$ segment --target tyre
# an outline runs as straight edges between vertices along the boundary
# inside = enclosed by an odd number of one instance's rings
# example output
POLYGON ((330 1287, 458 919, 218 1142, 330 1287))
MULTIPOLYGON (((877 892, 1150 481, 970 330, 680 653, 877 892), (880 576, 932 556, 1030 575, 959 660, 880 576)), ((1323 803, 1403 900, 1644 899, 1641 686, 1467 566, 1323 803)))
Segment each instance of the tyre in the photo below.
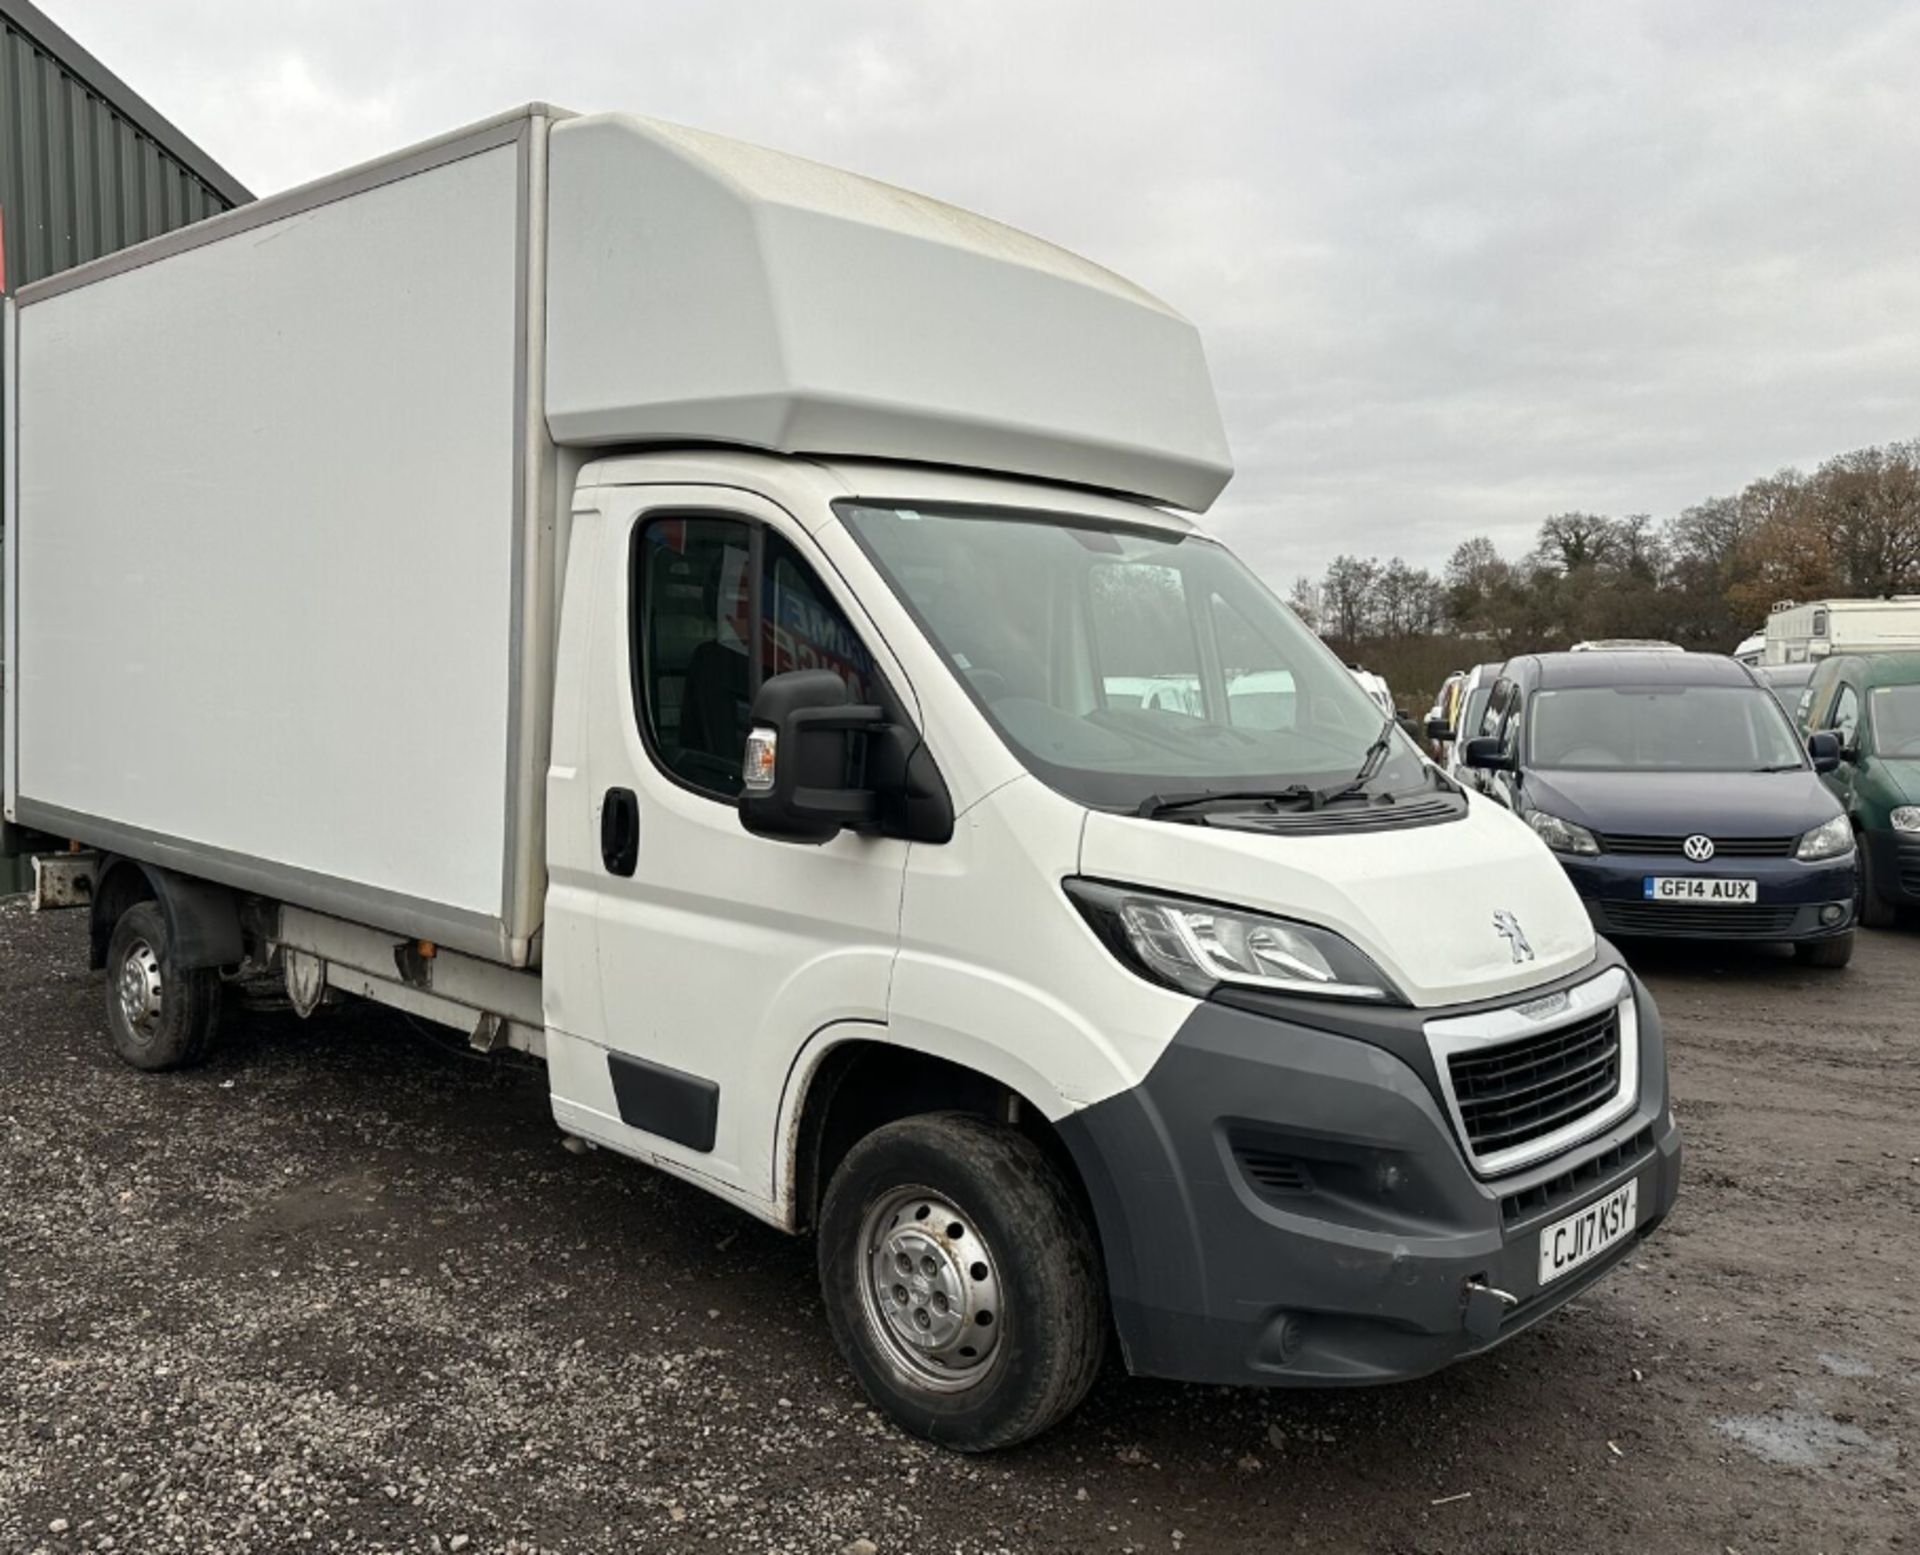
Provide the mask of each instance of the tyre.
POLYGON ((182 970, 173 965, 166 919, 156 902, 141 900, 120 917, 109 942, 106 966, 106 998, 109 1033, 116 1053, 136 1069, 158 1071, 189 1067, 202 1062, 211 1050, 219 1014, 221 987, 217 969, 182 970))
POLYGON ((1855 936, 1851 929, 1840 934, 1824 939, 1795 943, 1794 950, 1796 960, 1805 965, 1819 968, 1836 969, 1846 967, 1853 956, 1855 936))
POLYGON ((1858 923, 1871 928, 1887 928, 1895 926, 1898 910, 1880 894, 1873 872, 1870 853, 1864 837, 1856 833, 1857 887, 1856 915, 1858 923))
POLYGON ((953 1449, 980 1452, 1011 1446, 1041 1433, 1077 1407, 1101 1368, 1107 1337, 1105 1291, 1098 1251, 1079 1201, 1054 1166, 1029 1138, 972 1114, 938 1112, 885 1125, 856 1144, 833 1175, 821 1209, 818 1258, 827 1314, 840 1349, 872 1399, 907 1431, 953 1449))

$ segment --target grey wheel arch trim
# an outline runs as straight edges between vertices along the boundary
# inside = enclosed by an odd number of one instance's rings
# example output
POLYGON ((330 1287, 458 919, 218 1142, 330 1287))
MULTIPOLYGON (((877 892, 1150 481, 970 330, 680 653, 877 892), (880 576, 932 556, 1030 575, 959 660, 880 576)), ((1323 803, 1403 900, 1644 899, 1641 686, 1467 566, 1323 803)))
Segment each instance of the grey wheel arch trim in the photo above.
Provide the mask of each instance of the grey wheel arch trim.
POLYGON ((97 969, 105 965, 107 948, 119 915, 136 900, 151 899, 158 904, 168 929, 168 960, 181 971, 236 965, 246 957, 237 896, 231 889, 122 856, 104 857, 96 876, 90 927, 91 965, 97 969))

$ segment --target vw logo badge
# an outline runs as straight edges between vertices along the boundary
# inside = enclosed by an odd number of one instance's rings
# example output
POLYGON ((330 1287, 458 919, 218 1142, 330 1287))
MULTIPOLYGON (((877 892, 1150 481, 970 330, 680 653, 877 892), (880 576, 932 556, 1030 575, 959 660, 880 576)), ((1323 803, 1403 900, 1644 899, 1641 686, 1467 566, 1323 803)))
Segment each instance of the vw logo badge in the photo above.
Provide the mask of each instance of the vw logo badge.
POLYGON ((1687 838, 1683 845, 1683 851, 1686 858, 1697 863, 1703 863, 1712 859, 1715 853, 1715 845, 1711 838, 1701 834, 1697 834, 1687 838))

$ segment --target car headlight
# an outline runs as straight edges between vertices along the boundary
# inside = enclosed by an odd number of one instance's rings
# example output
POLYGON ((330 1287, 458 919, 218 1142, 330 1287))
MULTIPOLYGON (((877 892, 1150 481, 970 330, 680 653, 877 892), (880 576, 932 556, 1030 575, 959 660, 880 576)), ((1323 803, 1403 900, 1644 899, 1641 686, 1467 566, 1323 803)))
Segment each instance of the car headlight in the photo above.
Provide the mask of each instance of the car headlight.
POLYGON ((1534 810, 1526 817, 1532 828, 1553 851, 1568 854, 1592 856, 1600 852, 1599 844, 1593 833, 1584 827, 1543 811, 1534 810))
POLYGON ((1349 999, 1388 1001, 1397 996, 1386 978, 1361 951, 1335 933, 1298 922, 1081 879, 1064 881, 1066 892, 1115 955, 1143 976, 1203 999, 1222 985, 1349 999))
POLYGON ((1852 850, 1854 845, 1850 824, 1843 814, 1805 833, 1799 841, 1794 857, 1801 861, 1818 861, 1840 856, 1852 850))
POLYGON ((1901 806, 1893 809, 1890 815, 1891 826, 1896 830, 1906 832, 1920 832, 1920 806, 1901 806))

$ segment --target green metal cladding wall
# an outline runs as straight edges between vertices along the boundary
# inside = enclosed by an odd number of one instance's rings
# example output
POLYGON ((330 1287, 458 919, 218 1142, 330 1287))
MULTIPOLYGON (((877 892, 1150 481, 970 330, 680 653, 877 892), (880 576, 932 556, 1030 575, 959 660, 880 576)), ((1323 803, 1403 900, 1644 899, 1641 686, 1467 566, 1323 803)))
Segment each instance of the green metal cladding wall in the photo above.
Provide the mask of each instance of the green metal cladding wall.
POLYGON ((16 0, 0 0, 0 219, 4 220, 6 283, 11 289, 221 212, 250 196, 167 125, 144 103, 35 9, 16 0))

